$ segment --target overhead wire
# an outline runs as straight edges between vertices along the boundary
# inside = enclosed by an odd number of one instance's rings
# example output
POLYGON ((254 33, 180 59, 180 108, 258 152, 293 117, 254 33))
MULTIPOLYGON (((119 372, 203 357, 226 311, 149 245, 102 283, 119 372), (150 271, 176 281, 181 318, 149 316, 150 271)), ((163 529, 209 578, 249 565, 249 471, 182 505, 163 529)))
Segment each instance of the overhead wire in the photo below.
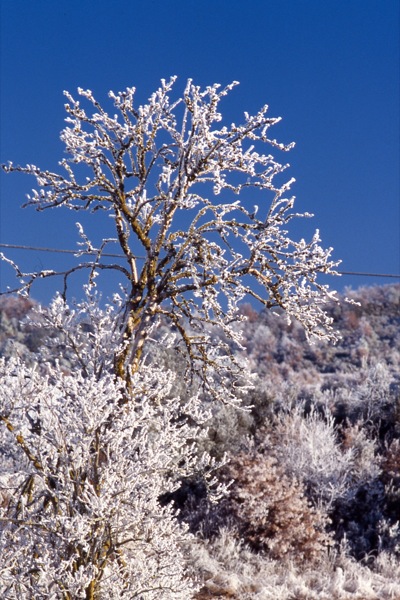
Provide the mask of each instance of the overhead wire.
MULTIPOLYGON (((14 244, 0 243, 0 248, 15 249, 19 249, 29 251, 35 251, 55 253, 60 253, 77 255, 80 253, 87 255, 97 255, 98 251, 92 250, 94 251, 62 249, 43 247, 39 247, 24 245, 14 244)), ((340 275, 351 276, 379 277, 384 278, 391 278, 400 279, 400 274, 374 273, 355 271, 337 271, 340 275)), ((126 258, 123 254, 103 252, 100 254, 104 257, 115 258, 126 258)), ((135 258, 142 260, 146 258, 142 256, 136 256, 135 258)))
MULTIPOLYGON (((81 250, 58 249, 54 248, 42 247, 38 247, 22 245, 12 244, 0 243, 0 248, 15 249, 19 249, 33 251, 38 251, 54 253, 59 253, 72 254, 76 255, 80 253, 85 254, 93 255, 97 255, 99 253, 93 249, 93 251, 81 250)), ((111 253, 102 252, 101 255, 103 256, 117 258, 125 258, 123 254, 111 253)), ((142 259, 145 257, 137 257, 136 258, 142 259)))

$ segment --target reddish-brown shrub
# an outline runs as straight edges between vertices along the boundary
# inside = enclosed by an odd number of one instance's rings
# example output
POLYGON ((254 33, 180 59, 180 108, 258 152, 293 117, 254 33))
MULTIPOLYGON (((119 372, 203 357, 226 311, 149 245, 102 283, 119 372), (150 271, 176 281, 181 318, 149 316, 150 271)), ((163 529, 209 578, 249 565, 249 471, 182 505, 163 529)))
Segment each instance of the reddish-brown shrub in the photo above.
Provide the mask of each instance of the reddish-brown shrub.
POLYGON ((303 485, 294 479, 287 476, 273 457, 256 453, 252 454, 241 454, 226 467, 226 477, 234 480, 231 490, 230 499, 232 510, 238 521, 238 532, 253 549, 267 553, 272 557, 278 559, 288 558, 297 562, 318 560, 330 544, 330 538, 325 529, 328 519, 323 513, 311 506, 304 493, 303 485))

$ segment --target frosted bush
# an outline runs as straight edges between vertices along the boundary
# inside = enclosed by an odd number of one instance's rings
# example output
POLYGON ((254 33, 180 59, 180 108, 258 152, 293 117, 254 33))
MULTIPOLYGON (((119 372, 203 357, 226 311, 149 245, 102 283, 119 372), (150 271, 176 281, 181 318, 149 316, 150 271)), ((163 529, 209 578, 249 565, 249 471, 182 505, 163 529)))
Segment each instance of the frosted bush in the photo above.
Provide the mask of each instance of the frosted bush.
POLYGON ((205 435, 204 422, 209 418, 196 395, 184 401, 173 396, 174 374, 144 363, 139 371, 132 374, 128 403, 126 388, 113 372, 115 314, 112 308, 102 309, 87 300, 86 313, 83 304, 75 310, 56 300, 42 320, 51 330, 58 329, 75 360, 70 372, 48 361, 30 368, 19 359, 0 360, 0 450, 3 458, 0 468, 0 595, 11 600, 58 598, 116 599, 124 596, 148 600, 189 598, 196 585, 185 574, 185 549, 191 538, 186 527, 178 523, 170 506, 160 506, 161 494, 175 490, 182 477, 201 472, 206 481, 212 463, 206 455, 199 455, 192 441, 205 435))
POLYGON ((289 413, 284 414, 279 417, 273 432, 274 454, 287 473, 304 482, 315 500, 327 509, 331 508, 335 501, 346 493, 349 487, 355 458, 353 448, 342 451, 338 443, 338 435, 332 415, 328 413, 323 416, 313 406, 308 415, 304 415, 304 406, 298 406, 289 413))
POLYGON ((197 539, 191 548, 191 555, 194 566, 201 574, 204 588, 195 596, 199 600, 234 598, 241 600, 394 600, 400 597, 400 570, 399 561, 389 554, 382 552, 377 559, 372 568, 359 563, 347 555, 344 549, 329 554, 321 563, 295 566, 295 564, 274 560, 262 554, 252 552, 242 541, 238 540, 235 531, 224 529, 220 536, 212 541, 197 539))

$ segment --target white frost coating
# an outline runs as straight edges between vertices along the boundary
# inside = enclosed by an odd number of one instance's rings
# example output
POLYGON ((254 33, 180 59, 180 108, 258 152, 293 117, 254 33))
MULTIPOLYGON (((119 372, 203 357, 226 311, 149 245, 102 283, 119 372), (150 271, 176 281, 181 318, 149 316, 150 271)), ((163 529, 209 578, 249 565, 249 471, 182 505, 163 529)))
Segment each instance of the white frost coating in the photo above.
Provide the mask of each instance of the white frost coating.
MULTIPOLYGON (((294 179, 283 180, 283 173, 288 165, 279 163, 269 152, 263 153, 265 145, 286 152, 294 144, 284 145, 269 136, 269 129, 281 119, 267 116, 267 105, 254 115, 245 114, 243 125, 223 125, 219 104, 238 82, 223 88, 217 84, 201 89, 188 80, 182 98, 172 99, 173 77, 152 94, 147 104, 135 107, 135 88, 109 95, 114 105, 109 115, 89 90, 78 89, 83 105, 67 92, 67 125, 61 134, 68 156, 60 162, 66 171, 63 175, 41 170, 31 164, 24 168, 8 165, 5 170, 33 174, 42 188, 31 196, 28 203, 40 209, 63 206, 76 210, 102 210, 112 216, 107 223, 115 229, 97 250, 96 259, 87 254, 96 249, 84 235, 84 249, 76 257, 89 259, 63 273, 64 281, 77 270, 88 269, 91 284, 96 272, 107 273, 110 269, 118 272, 127 290, 125 331, 127 346, 120 362, 120 372, 138 368, 143 342, 149 334, 149 323, 164 318, 181 334, 181 344, 190 362, 192 372, 208 385, 217 373, 228 382, 240 378, 239 364, 227 375, 222 366, 231 342, 239 342, 234 326, 238 318, 238 303, 251 297, 267 308, 280 307, 287 316, 301 321, 308 337, 335 340, 337 336, 325 311, 325 304, 337 298, 325 283, 319 283, 319 274, 334 274, 338 263, 330 260, 332 249, 322 249, 318 231, 310 241, 296 241, 289 236, 288 227, 293 218, 311 216, 293 212, 294 198, 287 195, 294 179), (112 265, 102 260, 103 249, 115 236, 126 259, 112 265), (212 326, 221 330, 228 342, 216 351, 208 341, 207 330, 212 326)), ((53 276, 54 272, 21 274, 24 276, 26 291, 38 277, 53 276)))
MULTIPOLYGON (((189 79, 181 98, 170 100, 175 77, 162 84, 145 105, 134 107, 135 87, 110 96, 117 114, 109 115, 89 90, 77 89, 85 108, 66 91, 67 124, 61 135, 68 157, 62 160, 63 175, 41 170, 32 164, 21 168, 10 163, 2 168, 34 175, 40 188, 29 195, 27 203, 41 209, 61 207, 107 213, 111 233, 96 247, 79 224, 78 264, 63 272, 64 291, 47 310, 38 313, 36 326, 49 329, 49 342, 64 348, 74 365, 71 371, 43 350, 43 370, 31 370, 19 361, 0 362, 0 446, 5 457, 0 466, 0 596, 12 600, 59 598, 167 600, 191 598, 195 585, 185 577, 184 548, 190 536, 158 499, 179 484, 180 478, 197 472, 206 478, 214 465, 206 456, 198 457, 191 443, 203 433, 199 429, 207 417, 196 394, 186 402, 173 396, 179 385, 171 373, 146 362, 146 344, 158 323, 176 335, 174 341, 157 339, 157 347, 177 351, 195 389, 228 402, 240 402, 238 390, 245 391, 251 383, 245 362, 231 350, 242 342, 236 324, 242 319, 237 305, 250 296, 266 308, 279 308, 302 323, 308 336, 335 340, 336 336, 323 305, 336 296, 317 280, 318 275, 335 273, 330 250, 321 249, 318 231, 310 242, 292 240, 287 231, 291 220, 302 215, 293 212, 294 198, 286 196, 294 180, 281 181, 286 166, 261 150, 265 144, 282 152, 291 149, 269 137, 269 128, 280 120, 266 116, 267 105, 254 115, 245 114, 244 125, 223 125, 218 103, 238 82, 223 88, 217 84, 202 90, 189 79), (121 293, 113 296, 115 304, 100 310, 95 300, 96 275, 110 271, 120 275, 121 293), (72 309, 66 304, 67 279, 82 269, 88 270, 87 300, 72 309), (117 240, 125 259, 111 262, 104 256, 107 245, 117 240)), ((58 275, 52 269, 24 274, 13 261, 7 260, 21 282, 18 292, 29 292, 36 279, 58 275)))
POLYGON ((112 372, 112 355, 116 348, 113 333, 116 316, 110 307, 105 311, 87 302, 85 316, 92 335, 84 335, 81 328, 84 306, 72 311, 60 299, 56 299, 49 312, 43 311, 36 317, 44 326, 63 333, 68 348, 77 350, 76 367, 69 374, 57 364, 44 370, 28 368, 17 359, 0 362, 0 446, 2 454, 0 469, 0 597, 16 600, 63 598, 81 598, 118 599, 122 597, 166 600, 190 598, 196 585, 185 577, 185 547, 191 536, 175 519, 170 506, 160 506, 159 496, 176 488, 180 477, 212 469, 212 461, 195 455, 192 440, 204 436, 199 427, 208 416, 195 396, 185 403, 168 394, 175 380, 171 372, 144 365, 132 378, 131 405, 121 403, 121 385, 112 372), (183 415, 190 415, 193 424, 189 425, 183 415))

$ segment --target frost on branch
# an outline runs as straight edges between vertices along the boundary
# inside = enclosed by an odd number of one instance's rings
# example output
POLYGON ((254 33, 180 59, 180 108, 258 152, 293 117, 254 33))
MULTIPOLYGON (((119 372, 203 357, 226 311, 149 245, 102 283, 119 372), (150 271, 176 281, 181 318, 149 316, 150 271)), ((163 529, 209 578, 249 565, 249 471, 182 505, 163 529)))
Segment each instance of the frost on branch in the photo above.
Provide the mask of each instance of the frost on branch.
POLYGON ((130 404, 122 402, 121 383, 114 375, 109 357, 115 349, 111 331, 114 317, 111 311, 87 305, 86 322, 82 321, 82 315, 55 301, 44 324, 64 333, 65 348, 75 354, 76 362, 73 372, 67 372, 57 363, 28 368, 18 359, 0 360, 0 445, 2 458, 0 468, 0 597, 16 600, 54 598, 66 600, 104 598, 183 599, 190 598, 195 585, 185 576, 185 548, 191 539, 188 533, 177 521, 170 507, 160 506, 159 497, 176 489, 181 478, 198 473, 206 477, 213 464, 206 456, 198 456, 192 441, 206 435, 200 428, 209 415, 201 408, 199 399, 194 397, 185 402, 171 396, 173 377, 170 372, 143 364, 138 372, 132 374, 130 404), (86 336, 82 334, 82 322, 86 325, 86 336))
MULTIPOLYGON (((76 210, 102 211, 112 217, 114 231, 97 249, 80 229, 85 243, 78 254, 81 262, 62 274, 65 282, 77 270, 88 269, 90 282, 98 271, 117 270, 126 289, 125 314, 121 327, 126 344, 117 361, 118 374, 126 380, 138 368, 149 327, 160 319, 169 322, 179 334, 181 349, 186 353, 192 374, 197 376, 209 390, 216 390, 218 378, 238 383, 240 367, 230 362, 227 370, 225 360, 230 343, 241 343, 233 325, 238 319, 237 303, 250 296, 268 308, 279 307, 302 323, 308 335, 336 339, 323 305, 335 295, 317 280, 320 273, 332 274, 336 265, 330 258, 331 250, 321 248, 318 231, 309 242, 292 240, 287 229, 292 219, 301 216, 293 211, 294 197, 288 195, 293 179, 284 180, 282 174, 287 165, 281 164, 263 147, 284 151, 291 149, 269 136, 269 129, 280 120, 267 116, 267 105, 253 116, 245 113, 242 125, 224 125, 218 104, 237 82, 222 88, 216 84, 202 90, 189 79, 181 98, 171 99, 174 77, 169 81, 161 80, 161 86, 144 105, 135 106, 135 88, 109 95, 116 113, 110 116, 89 90, 77 89, 82 103, 66 92, 67 127, 61 133, 68 157, 62 160, 63 174, 44 171, 33 165, 4 167, 6 171, 17 171, 34 175, 39 187, 26 202, 39 210, 62 206, 76 210), (115 237, 125 258, 112 264, 103 260, 104 247, 115 237), (208 326, 215 327, 224 333, 229 344, 215 351, 208 326)), ((15 266, 17 276, 23 279, 22 288, 28 292, 35 279, 56 275, 51 271, 24 274, 15 266)))

